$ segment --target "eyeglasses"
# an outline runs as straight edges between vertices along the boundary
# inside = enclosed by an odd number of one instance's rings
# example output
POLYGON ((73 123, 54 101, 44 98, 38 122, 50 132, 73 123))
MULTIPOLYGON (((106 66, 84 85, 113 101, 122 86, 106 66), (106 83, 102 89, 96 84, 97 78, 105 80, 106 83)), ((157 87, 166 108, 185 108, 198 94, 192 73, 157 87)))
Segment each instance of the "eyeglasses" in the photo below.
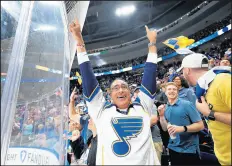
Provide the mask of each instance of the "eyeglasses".
POLYGON ((121 87, 122 90, 128 90, 129 88, 127 85, 123 84, 122 83, 120 87, 120 85, 116 85, 110 89, 113 91, 119 91, 121 87))

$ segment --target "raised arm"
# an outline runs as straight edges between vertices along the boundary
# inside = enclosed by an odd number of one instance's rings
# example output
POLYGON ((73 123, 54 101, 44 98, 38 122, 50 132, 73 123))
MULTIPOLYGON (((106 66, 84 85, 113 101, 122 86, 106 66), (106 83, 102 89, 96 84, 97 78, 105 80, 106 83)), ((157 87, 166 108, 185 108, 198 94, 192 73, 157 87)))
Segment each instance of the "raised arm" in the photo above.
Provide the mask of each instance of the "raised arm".
POLYGON ((95 121, 99 114, 103 106, 104 106, 105 100, 103 96, 102 90, 101 90, 98 82, 93 72, 88 56, 86 52, 84 41, 81 34, 80 25, 77 19, 76 21, 70 24, 70 31, 72 35, 77 42, 77 54, 78 62, 80 66, 80 71, 82 78, 83 94, 86 101, 87 107, 88 105, 90 115, 93 119, 95 121))
POLYGON ((76 88, 77 87, 75 87, 70 97, 69 110, 69 118, 74 121, 76 122, 80 122, 80 115, 76 113, 75 109, 75 105, 76 91, 75 93, 76 88))
POLYGON ((145 26, 148 38, 150 43, 148 56, 147 59, 144 69, 144 73, 140 90, 141 90, 141 94, 140 92, 138 96, 139 98, 141 103, 146 110, 151 116, 151 112, 150 112, 154 103, 155 98, 156 86, 156 78, 157 60, 157 55, 156 40, 157 32, 155 31, 150 31, 147 26, 145 26))
POLYGON ((160 105, 158 108, 159 115, 160 119, 158 120, 160 120, 160 124, 163 130, 163 131, 167 131, 167 127, 168 123, 165 118, 164 114, 165 110, 165 105, 160 105))

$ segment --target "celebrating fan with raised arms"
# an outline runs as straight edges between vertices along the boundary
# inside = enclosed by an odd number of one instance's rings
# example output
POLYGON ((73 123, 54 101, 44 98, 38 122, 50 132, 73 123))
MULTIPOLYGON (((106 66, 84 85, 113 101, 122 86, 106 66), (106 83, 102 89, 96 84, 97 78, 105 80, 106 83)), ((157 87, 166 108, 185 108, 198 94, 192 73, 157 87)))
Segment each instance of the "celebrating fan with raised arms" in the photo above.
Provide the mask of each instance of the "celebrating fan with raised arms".
POLYGON ((90 116, 92 117, 97 129, 98 139, 97 154, 96 165, 105 165, 114 164, 125 165, 129 164, 138 165, 160 165, 153 144, 150 127, 150 119, 152 106, 153 106, 156 89, 156 78, 157 58, 156 39, 157 35, 156 31, 150 31, 147 26, 145 26, 149 42, 148 47, 149 52, 144 69, 144 75, 142 81, 139 95, 133 102, 131 101, 130 90, 127 82, 121 79, 117 79, 112 82, 110 88, 110 94, 112 99, 112 103, 107 103, 103 95, 103 93, 93 72, 85 47, 84 41, 82 37, 79 23, 77 19, 76 21, 71 23, 69 28, 72 35, 77 42, 77 56, 83 83, 83 92, 88 108, 90 116))

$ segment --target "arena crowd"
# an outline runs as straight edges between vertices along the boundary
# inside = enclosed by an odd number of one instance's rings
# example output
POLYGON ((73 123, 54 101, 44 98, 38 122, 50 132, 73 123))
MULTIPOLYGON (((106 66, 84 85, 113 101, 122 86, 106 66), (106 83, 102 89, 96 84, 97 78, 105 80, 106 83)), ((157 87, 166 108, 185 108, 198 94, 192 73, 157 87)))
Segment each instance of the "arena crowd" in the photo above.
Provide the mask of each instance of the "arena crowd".
MULTIPOLYGON (((74 38, 77 42, 77 56, 80 67, 72 70, 71 76, 75 75, 75 72, 79 72, 82 77, 82 85, 79 85, 76 80, 72 80, 70 101, 69 108, 69 116, 72 135, 70 142, 73 152, 69 162, 73 164, 85 164, 89 165, 110 164, 118 164, 177 165, 231 165, 231 38, 226 39, 220 43, 205 50, 194 48, 191 54, 184 56, 183 60, 179 61, 175 61, 165 66, 163 62, 157 63, 158 56, 162 56, 170 53, 167 48, 157 51, 156 44, 157 32, 150 30, 146 26, 147 37, 149 41, 148 51, 148 55, 143 57, 113 65, 111 64, 92 69, 90 62, 88 58, 78 21, 74 21, 70 26, 70 30, 74 38), (126 72, 117 74, 95 77, 93 72, 100 72, 127 67, 145 63, 143 73, 136 75, 130 72, 126 72), (88 128, 83 135, 83 122, 88 119, 88 128), (143 128, 139 125, 131 125, 134 123, 143 124, 143 128), (148 141, 151 136, 152 143, 148 141)), ((197 33, 188 37, 197 41, 228 25, 231 21, 231 17, 230 16, 211 25, 197 33)))
MULTIPOLYGON (((220 43, 204 50, 197 48, 192 49, 194 53, 184 56, 183 60, 175 60, 169 63, 157 62, 157 58, 174 52, 168 46, 157 50, 156 45, 156 40, 160 35, 146 27, 147 39, 149 40, 148 55, 115 64, 111 64, 92 68, 88 58, 78 21, 74 21, 70 26, 70 31, 77 42, 77 55, 79 67, 71 70, 70 77, 75 76, 76 71, 81 74, 82 84, 75 80, 70 81, 70 103, 65 107, 63 120, 65 132, 63 139, 67 139, 68 161, 71 165, 135 164, 144 165, 231 165, 231 38, 226 39, 220 43), (116 70, 137 65, 146 64, 140 73, 128 72, 96 77, 92 74, 112 70, 116 70)), ((61 89, 57 89, 53 94, 38 102, 18 105, 15 116, 15 121, 12 132, 11 146, 22 145, 42 147, 57 151, 60 147, 53 142, 59 142, 60 135, 58 131, 61 124, 62 104, 61 89), (45 110, 49 110, 48 114, 45 110)), ((230 15, 222 20, 218 21, 196 33, 187 37, 197 41, 232 23, 230 15)), ((194 14, 197 10, 190 11, 189 15, 194 14)))

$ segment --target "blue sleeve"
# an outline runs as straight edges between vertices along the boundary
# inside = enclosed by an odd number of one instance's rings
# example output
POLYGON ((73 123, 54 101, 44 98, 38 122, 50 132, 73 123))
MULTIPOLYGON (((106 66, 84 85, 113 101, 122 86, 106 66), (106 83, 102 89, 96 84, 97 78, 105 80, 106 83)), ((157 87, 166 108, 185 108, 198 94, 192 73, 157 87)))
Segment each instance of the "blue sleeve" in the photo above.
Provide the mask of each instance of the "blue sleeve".
POLYGON ((187 112, 191 121, 193 122, 191 123, 195 123, 198 122, 202 120, 199 113, 194 105, 190 102, 185 101, 187 102, 185 103, 189 105, 184 108, 187 108, 187 112))
POLYGON ((195 107, 196 99, 197 99, 195 94, 193 90, 189 89, 188 89, 187 93, 187 97, 190 102, 192 102, 192 103, 195 107))
MULTIPOLYGON (((196 101, 197 99, 195 94, 193 90, 191 89, 190 88, 187 92, 187 97, 190 102, 192 102, 192 103, 196 108, 196 101)), ((197 110, 201 117, 203 117, 203 114, 199 111, 197 110)))
POLYGON ((85 62, 81 64, 80 65, 80 70, 82 78, 82 82, 84 98, 89 102, 91 102, 91 101, 96 95, 99 92, 100 88, 98 82, 93 72, 91 65, 89 61, 85 62))
POLYGON ((140 90, 142 91, 152 99, 154 99, 156 90, 156 74, 157 64, 149 62, 146 62, 144 69, 144 73, 141 86, 140 90))

